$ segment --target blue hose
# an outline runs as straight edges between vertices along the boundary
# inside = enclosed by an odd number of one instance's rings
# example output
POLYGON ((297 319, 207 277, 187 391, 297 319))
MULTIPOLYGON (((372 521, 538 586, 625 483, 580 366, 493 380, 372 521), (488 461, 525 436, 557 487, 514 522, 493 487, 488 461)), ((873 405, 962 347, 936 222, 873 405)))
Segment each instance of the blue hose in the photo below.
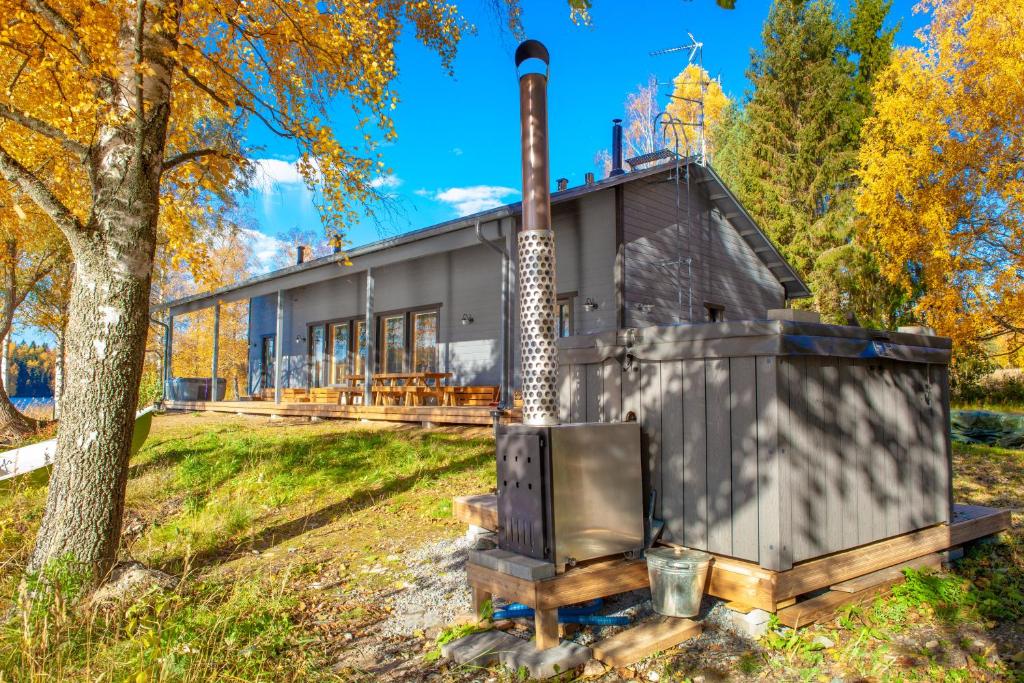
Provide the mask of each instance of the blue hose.
MULTIPOLYGON (((599 598, 585 605, 573 607, 562 607, 558 609, 558 623, 569 623, 594 626, 605 626, 628 625, 630 619, 625 616, 609 616, 597 615, 596 613, 603 605, 603 600, 599 598)), ((498 620, 521 618, 533 618, 534 610, 528 606, 517 603, 512 603, 504 608, 495 611, 492 618, 498 620)))

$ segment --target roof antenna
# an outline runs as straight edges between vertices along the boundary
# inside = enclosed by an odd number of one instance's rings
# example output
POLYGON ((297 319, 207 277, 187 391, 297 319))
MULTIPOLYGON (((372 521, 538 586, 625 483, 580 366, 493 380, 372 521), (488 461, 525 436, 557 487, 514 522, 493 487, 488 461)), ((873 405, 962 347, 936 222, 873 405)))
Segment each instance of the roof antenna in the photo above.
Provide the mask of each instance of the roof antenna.
MULTIPOLYGON (((703 43, 697 40, 692 33, 687 32, 689 43, 673 47, 650 51, 649 56, 658 56, 683 52, 689 52, 687 66, 695 64, 699 67, 700 89, 699 99, 689 98, 677 96, 673 93, 669 94, 672 99, 679 99, 697 105, 697 121, 681 121, 676 118, 670 118, 662 123, 666 126, 682 126, 696 127, 698 134, 698 163, 702 166, 707 166, 707 152, 705 128, 705 101, 707 94, 707 86, 711 83, 705 76, 703 65, 703 43)), ((684 138, 689 142, 684 129, 684 138)), ((674 86, 674 82, 663 85, 674 86)), ((691 150, 686 149, 687 156, 691 150)), ((678 142, 678 133, 675 138, 678 142)))

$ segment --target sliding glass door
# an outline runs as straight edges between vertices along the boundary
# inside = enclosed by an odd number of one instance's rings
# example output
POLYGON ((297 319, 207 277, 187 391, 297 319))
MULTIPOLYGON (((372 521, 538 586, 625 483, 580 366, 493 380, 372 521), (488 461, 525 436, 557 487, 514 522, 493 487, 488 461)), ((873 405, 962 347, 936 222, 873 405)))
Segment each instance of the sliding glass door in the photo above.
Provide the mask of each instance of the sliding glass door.
POLYGON ((438 322, 439 316, 437 311, 423 311, 412 314, 413 345, 412 372, 436 372, 438 367, 437 359, 438 353, 438 322))
POLYGON ((385 373, 396 373, 403 372, 405 368, 406 336, 406 318, 405 314, 385 316, 381 318, 381 333, 380 372, 385 373))
POLYGON ((345 377, 349 374, 350 346, 351 338, 349 322, 331 324, 331 352, 330 361, 329 384, 338 385, 345 383, 345 377))
POLYGON ((309 370, 310 374, 310 388, 318 388, 324 386, 326 379, 325 375, 326 369, 325 357, 326 351, 326 325, 316 325, 311 327, 309 333, 309 340, 310 348, 309 352, 310 364, 309 370))

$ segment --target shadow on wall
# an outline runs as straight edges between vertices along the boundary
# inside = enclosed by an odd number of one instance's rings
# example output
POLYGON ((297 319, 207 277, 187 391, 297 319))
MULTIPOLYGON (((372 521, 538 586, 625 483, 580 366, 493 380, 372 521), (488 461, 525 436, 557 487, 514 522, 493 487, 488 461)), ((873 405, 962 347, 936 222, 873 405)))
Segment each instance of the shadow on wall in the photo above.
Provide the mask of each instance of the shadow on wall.
POLYGON ((637 361, 626 371, 614 360, 562 368, 560 410, 563 421, 618 421, 633 412, 642 427, 648 487, 657 490, 656 515, 666 521, 668 538, 687 546, 758 562, 774 554, 783 565, 907 532, 949 519, 949 471, 942 389, 946 374, 944 366, 827 357, 747 357, 637 361))

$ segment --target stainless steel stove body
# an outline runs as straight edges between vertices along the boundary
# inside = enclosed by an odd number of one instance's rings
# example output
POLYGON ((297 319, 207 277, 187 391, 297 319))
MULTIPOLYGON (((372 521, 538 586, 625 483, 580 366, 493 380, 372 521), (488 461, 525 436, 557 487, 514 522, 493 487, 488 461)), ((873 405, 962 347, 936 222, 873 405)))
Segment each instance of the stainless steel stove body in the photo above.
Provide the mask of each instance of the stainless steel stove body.
POLYGON ((499 547, 526 556, 551 562, 559 568, 589 559, 641 551, 644 544, 644 515, 640 431, 638 423, 609 423, 567 424, 552 426, 506 425, 499 428, 497 440, 499 547))

